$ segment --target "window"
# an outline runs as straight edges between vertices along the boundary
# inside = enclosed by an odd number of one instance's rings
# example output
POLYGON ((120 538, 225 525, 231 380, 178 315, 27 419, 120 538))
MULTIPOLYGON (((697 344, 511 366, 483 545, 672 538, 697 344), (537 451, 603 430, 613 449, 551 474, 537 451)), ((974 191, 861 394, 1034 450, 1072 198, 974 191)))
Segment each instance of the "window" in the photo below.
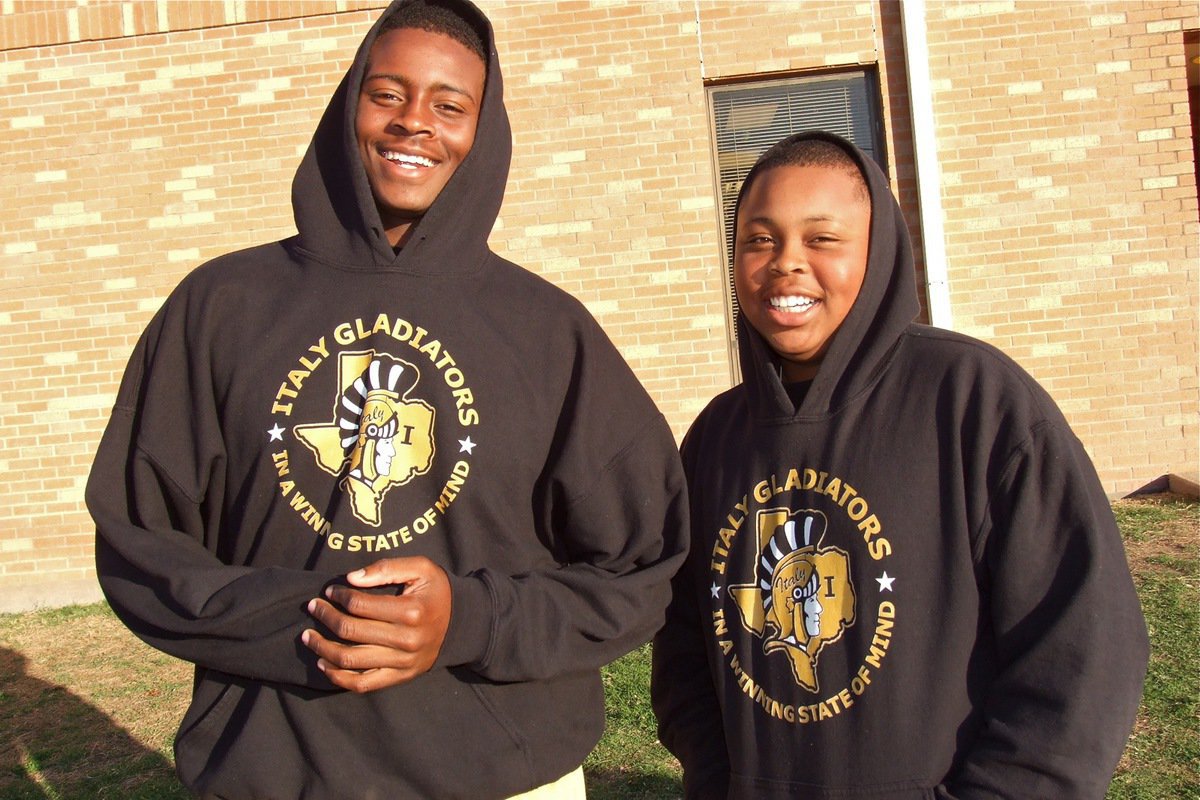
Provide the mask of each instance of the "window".
POLYGON ((855 70, 837 73, 746 84, 714 86, 708 90, 721 207, 723 259, 728 296, 730 346, 736 371, 736 319, 738 311, 732 276, 732 230, 735 201, 743 180, 759 156, 769 147, 789 134, 808 130, 821 129, 843 136, 861 148, 886 170, 877 78, 874 72, 855 70))

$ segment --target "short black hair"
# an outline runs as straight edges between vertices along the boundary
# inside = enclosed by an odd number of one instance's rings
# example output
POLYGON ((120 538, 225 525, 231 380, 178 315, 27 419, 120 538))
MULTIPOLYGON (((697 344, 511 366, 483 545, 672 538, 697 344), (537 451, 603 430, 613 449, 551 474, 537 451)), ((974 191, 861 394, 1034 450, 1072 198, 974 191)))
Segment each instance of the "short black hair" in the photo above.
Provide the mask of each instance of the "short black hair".
POLYGON ((479 30, 478 23, 465 17, 448 3, 437 0, 418 0, 401 8, 384 19, 379 31, 379 35, 398 29, 416 29, 447 36, 465 46, 477 55, 487 65, 488 59, 486 42, 486 31, 479 30))
POLYGON ((859 186, 858 196, 870 205, 870 195, 866 179, 858 163, 848 151, 828 139, 799 137, 793 136, 780 141, 763 153, 754 166, 742 191, 743 197, 748 188, 749 181, 774 168, 786 166, 809 167, 825 167, 845 172, 856 180, 859 186))

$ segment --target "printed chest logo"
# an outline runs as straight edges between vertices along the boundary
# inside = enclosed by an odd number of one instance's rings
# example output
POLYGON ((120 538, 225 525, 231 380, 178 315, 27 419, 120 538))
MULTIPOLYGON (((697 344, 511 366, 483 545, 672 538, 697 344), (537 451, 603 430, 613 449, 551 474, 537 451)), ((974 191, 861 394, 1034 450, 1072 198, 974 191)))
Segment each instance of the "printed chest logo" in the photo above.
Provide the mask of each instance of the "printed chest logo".
POLYGON ((733 508, 717 531, 710 561, 713 630, 721 657, 743 695, 769 717, 793 724, 817 723, 847 711, 868 689, 874 676, 883 668, 895 623, 894 578, 881 568, 892 553, 892 544, 883 534, 883 525, 866 500, 851 485, 823 470, 796 468, 760 480, 733 508), (869 613, 874 630, 858 665, 846 657, 835 659, 836 669, 820 670, 821 654, 844 645, 843 638, 869 613), (870 591, 854 586, 855 562, 867 563, 866 575, 878 571, 870 591), (750 636, 732 636, 729 624, 737 625, 750 636), (786 662, 786 673, 772 665, 786 662))
POLYGON ((272 401, 271 414, 275 424, 266 432, 282 498, 305 525, 323 538, 325 546, 335 550, 378 552, 401 547, 433 529, 465 487, 476 445, 467 431, 481 422, 465 374, 445 347, 425 329, 381 313, 371 325, 361 318, 338 324, 297 359, 272 401), (437 484, 425 508, 397 527, 387 524, 391 493, 437 471, 437 430, 447 424, 459 427, 457 455, 437 484), (446 418, 430 400, 437 394, 453 401, 455 413, 446 418), (299 477, 314 472, 296 469, 298 460, 316 467, 329 483, 299 477), (300 422, 298 409, 323 408, 324 412, 306 412, 317 419, 300 422), (336 509, 345 507, 354 522, 341 515, 335 527, 336 509), (317 403, 309 402, 309 393, 316 393, 317 403))

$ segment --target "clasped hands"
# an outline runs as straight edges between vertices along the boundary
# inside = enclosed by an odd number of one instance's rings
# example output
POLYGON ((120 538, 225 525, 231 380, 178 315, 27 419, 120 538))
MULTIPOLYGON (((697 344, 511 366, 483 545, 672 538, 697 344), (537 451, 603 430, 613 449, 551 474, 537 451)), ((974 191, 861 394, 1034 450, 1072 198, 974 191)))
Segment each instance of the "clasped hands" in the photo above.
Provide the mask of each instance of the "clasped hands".
POLYGON ((358 693, 364 693, 406 682, 428 671, 434 663, 444 640, 451 614, 451 591, 448 577, 443 569, 426 557, 407 557, 381 560, 345 576, 350 586, 335 585, 326 589, 323 598, 312 599, 307 611, 337 639, 330 639, 314 629, 305 630, 301 637, 303 643, 318 656, 317 666, 334 685, 358 693), (379 595, 359 590, 390 585, 403 587, 397 595, 379 595))

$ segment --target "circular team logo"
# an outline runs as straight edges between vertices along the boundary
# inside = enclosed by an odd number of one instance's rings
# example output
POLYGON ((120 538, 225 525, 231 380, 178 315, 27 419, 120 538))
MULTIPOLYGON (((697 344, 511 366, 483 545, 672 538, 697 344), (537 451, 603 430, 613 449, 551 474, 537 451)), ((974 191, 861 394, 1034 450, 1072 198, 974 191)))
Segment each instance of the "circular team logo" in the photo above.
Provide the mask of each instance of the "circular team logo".
POLYGON ((874 675, 883 669, 897 610, 892 596, 894 579, 882 566, 893 550, 880 521, 854 487, 824 471, 794 469, 761 481, 734 506, 717 533, 710 563, 714 634, 724 662, 747 699, 771 717, 795 724, 815 723, 844 713, 868 690, 874 675), (848 673, 843 666, 834 674, 824 674, 820 667, 821 654, 843 645, 847 632, 864 623, 874 628, 861 663, 848 673), (853 565, 860 558, 881 567, 869 590, 855 586, 853 565), (731 636, 730 625, 738 625, 746 635, 731 636), (784 495, 803 507, 793 507, 780 502, 784 495), (786 673, 774 665, 787 664, 786 673))
MULTIPOLYGON (((380 314, 370 325, 361 318, 338 324, 301 355, 274 397, 271 412, 275 425, 266 432, 281 495, 300 521, 324 539, 325 546, 337 550, 376 552, 401 547, 434 528, 466 485, 476 444, 467 432, 481 421, 465 374, 440 341, 409 321, 380 314), (396 513, 387 514, 396 494, 423 476, 436 475, 438 462, 447 465, 434 493, 416 506, 428 506, 393 528, 396 513), (457 427, 458 451, 452 459, 438 460, 438 432, 446 425, 457 427), (335 528, 329 509, 346 507, 354 521, 353 530, 335 528), (318 469, 296 470, 297 461, 318 469), (298 477, 302 475, 326 475, 327 480, 298 477), (451 404, 453 413, 438 413, 451 404)), ((412 498, 407 496, 399 508, 412 508, 412 498)))

